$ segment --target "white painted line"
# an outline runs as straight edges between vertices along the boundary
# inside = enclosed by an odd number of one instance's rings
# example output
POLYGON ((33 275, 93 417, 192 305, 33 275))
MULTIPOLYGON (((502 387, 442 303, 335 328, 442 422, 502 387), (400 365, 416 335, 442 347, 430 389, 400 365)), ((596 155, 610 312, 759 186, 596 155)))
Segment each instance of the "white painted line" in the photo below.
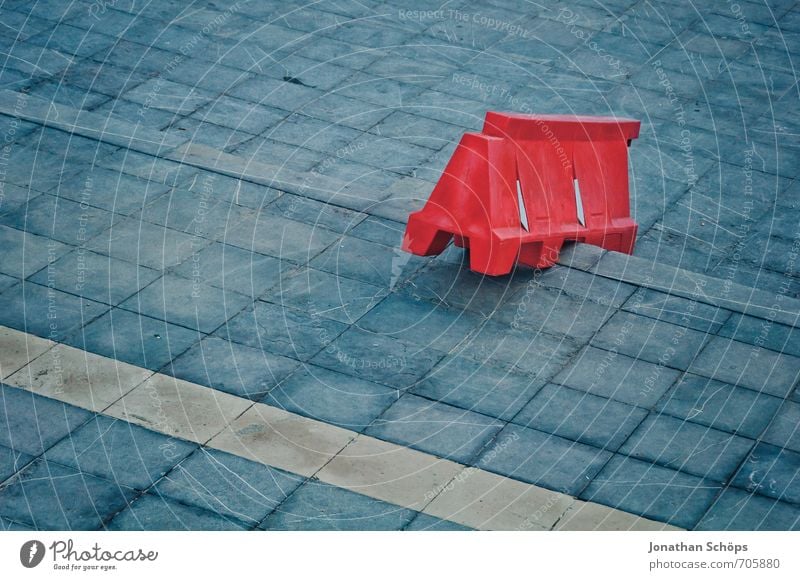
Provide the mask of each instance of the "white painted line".
POLYGON ((89 410, 131 422, 160 433, 198 443, 251 460, 354 491, 373 498, 482 530, 612 529, 664 530, 677 528, 595 504, 586 503, 566 495, 464 465, 202 386, 0 326, 0 368, 17 369, 2 382, 89 410))
POLYGON ((526 231, 530 231, 529 228, 529 224, 527 215, 527 211, 525 206, 521 188, 521 184, 519 179, 517 179, 516 184, 520 222, 522 226, 526 231))

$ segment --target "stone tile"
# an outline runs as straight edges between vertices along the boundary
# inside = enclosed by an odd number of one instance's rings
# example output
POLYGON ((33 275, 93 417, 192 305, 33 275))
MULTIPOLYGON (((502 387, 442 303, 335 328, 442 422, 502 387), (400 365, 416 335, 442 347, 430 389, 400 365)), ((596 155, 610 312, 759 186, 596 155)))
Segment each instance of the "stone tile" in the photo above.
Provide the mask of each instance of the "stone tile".
POLYGON ((195 449, 196 445, 168 437, 123 421, 98 415, 45 452, 45 460, 74 468, 82 472, 94 475, 123 486, 141 490, 147 489, 195 449))
POLYGON ((352 377, 311 365, 305 365, 303 369, 296 372, 274 389, 263 399, 264 403, 296 414, 358 432, 362 431, 399 398, 398 391, 367 381, 357 379, 352 377))
POLYGON ((616 451, 645 417, 647 413, 643 409, 558 385, 549 384, 544 387, 521 411, 512 421, 517 424, 610 451, 616 451))
POLYGON ((189 506, 149 493, 143 495, 127 508, 115 516, 106 526, 106 530, 119 531, 213 531, 244 530, 248 527, 237 520, 209 511, 189 506))
POLYGON ((317 200, 289 193, 284 193, 269 207, 272 212, 281 212, 284 217, 298 221, 317 227, 322 227, 337 232, 342 233, 354 227, 364 219, 367 215, 347 208, 325 203, 317 200))
POLYGON ((24 278, 40 270, 50 262, 70 251, 71 247, 52 240, 9 227, 0 224, 0 244, 4 249, 3 259, 0 263, 0 272, 18 278, 24 278))
POLYGON ((443 519, 438 518, 422 513, 418 513, 411 523, 404 528, 405 531, 471 531, 471 528, 443 519))
POLYGON ((40 338, 24 332, 0 326, 0 379, 5 378, 26 365, 51 348, 54 343, 49 340, 40 338))
POLYGON ((499 360, 512 366, 515 370, 533 375, 538 379, 548 380, 578 351, 578 346, 568 338, 561 338, 523 328, 515 328, 493 321, 483 324, 476 330, 459 354, 471 357, 480 362, 499 360))
POLYGON ((633 459, 615 455, 581 495, 582 499, 599 503, 686 529, 692 529, 711 504, 719 492, 721 486, 703 479, 633 459))
POLYGON ((754 445, 754 441, 667 416, 651 414, 643 421, 620 449, 621 454, 653 462, 675 470, 699 476, 710 480, 725 481, 731 476, 754 445))
POLYGON ((435 494, 463 470, 463 466, 446 460, 442 460, 408 448, 361 435, 316 475, 323 482, 408 508, 420 510, 429 502, 431 494, 435 494))
POLYGON ((35 458, 31 455, 25 454, 4 446, 0 446, 0 482, 4 481, 22 469, 35 458))
POLYGON ((591 345, 628 355, 637 359, 681 370, 688 368, 696 358, 708 339, 706 334, 680 326, 625 312, 616 312, 591 341, 591 345))
MULTIPOLYGON (((370 132, 434 150, 439 150, 447 144, 456 142, 460 139, 463 129, 455 125, 399 111, 395 111, 372 128, 370 132)), ((429 68, 427 64, 420 64, 424 68, 429 68)), ((376 64, 376 66, 381 66, 383 61, 376 64)))
POLYGON ((462 463, 469 463, 480 449, 502 428, 503 423, 482 415, 408 394, 395 403, 368 428, 364 433, 378 438, 403 445, 462 463))
POLYGON ((575 500, 568 496, 473 468, 466 468, 444 487, 425 509, 425 514, 432 514, 447 518, 468 526, 483 530, 525 531, 530 530, 549 530, 575 500))
POLYGON ((515 293, 498 309, 495 318, 508 324, 536 332, 541 331, 556 335, 566 335, 581 340, 587 340, 599 330, 614 311, 612 308, 583 299, 576 299, 562 292, 530 284, 515 293))
POLYGON ((508 424, 475 463, 477 467, 519 480, 574 496, 580 493, 609 459, 611 453, 531 429, 508 424))
POLYGON ((800 529, 800 508, 787 503, 748 493, 735 488, 726 488, 716 500, 697 526, 696 530, 713 531, 732 530, 747 531, 764 531, 768 530, 781 531, 795 530, 800 529))
POLYGON ((605 278, 576 269, 557 265, 539 272, 533 279, 539 285, 566 293, 580 300, 588 300, 606 306, 617 308, 621 307, 634 291, 636 287, 620 281, 605 278))
POLYGON ((143 267, 85 250, 83 247, 79 247, 29 278, 33 282, 43 285, 50 285, 57 289, 102 303, 113 305, 118 304, 155 280, 160 274, 155 270, 143 267))
POLYGON ((107 409, 106 414, 144 427, 168 435, 199 443, 205 443, 248 408, 251 403, 244 399, 164 375, 154 375, 107 409))
POLYGON ((87 244, 87 248, 96 252, 143 266, 159 270, 164 270, 178 265, 211 242, 207 239, 132 218, 123 221, 94 238, 87 244))
POLYGON ((102 528, 103 524, 132 500, 136 493, 133 489, 83 473, 71 468, 41 460, 37 460, 4 484, 0 490, 0 513, 8 518, 32 525, 39 530, 97 530, 102 528))
POLYGON ((309 481, 300 488, 258 527, 268 530, 299 530, 332 531, 336 530, 371 531, 400 531, 416 516, 416 512, 330 485, 313 481, 309 481))
POLYGON ((296 474, 310 477, 314 475, 354 438, 355 434, 351 431, 309 419, 264 404, 256 404, 236 419, 209 443, 209 447, 223 451, 296 474))
POLYGON ((204 170, 199 170, 194 173, 187 173, 181 179, 175 180, 180 189, 198 193, 210 199, 216 199, 240 206, 253 209, 260 210, 280 197, 284 193, 261 184, 230 176, 204 170))
POLYGON ((680 376, 678 372, 658 365, 638 360, 609 351, 588 347, 580 355, 576 356, 572 363, 553 379, 554 383, 562 384, 592 394, 605 397, 631 405, 647 408, 651 408, 675 381, 680 376))
POLYGON ((0 293, 0 324, 57 341, 62 341, 80 327, 108 310, 108 306, 43 286, 24 281, 0 293))
POLYGON ((295 370, 299 365, 298 361, 209 335, 173 361, 167 372, 177 378, 203 385, 234 395, 254 400, 260 399, 295 370))
POLYGON ((798 472, 800 472, 800 454, 765 443, 760 442, 755 447, 738 471, 731 484, 750 493, 755 493, 796 504, 800 498, 800 492, 797 485, 798 472))
POLYGON ((661 531, 679 531, 679 528, 634 515, 599 504, 576 500, 570 507, 564 515, 558 522, 554 529, 558 531, 640 531, 644 532, 661 531))
POLYGON ((476 412, 505 421, 511 420, 519 411, 538 391, 546 381, 525 373, 519 372, 499 361, 480 362, 463 356, 448 355, 424 378, 409 391, 415 394, 463 409, 476 412))
POLYGON ((200 332, 123 310, 114 308, 85 326, 77 333, 67 339, 68 343, 80 349, 134 365, 155 371, 160 369, 204 336, 200 332))
POLYGON ((323 228, 317 228, 270 213, 262 213, 256 217, 246 218, 235 228, 227 230, 224 242, 238 247, 297 263, 304 263, 312 259, 337 239, 337 235, 323 228))
POLYGON ((173 275, 167 274, 121 304, 121 308, 207 333, 212 332, 252 302, 248 297, 173 275))
POLYGON ((292 113, 273 128, 267 131, 265 136, 275 141, 324 153, 329 153, 337 151, 348 152, 348 144, 358 138, 361 133, 356 130, 333 123, 323 121, 297 113, 292 113))
POLYGON ((25 367, 6 379, 7 383, 62 402, 92 411, 100 412, 145 380, 152 373, 144 369, 64 345, 57 344, 25 367))
POLYGON ((744 388, 690 374, 686 374, 665 394, 656 407, 657 411, 691 422, 755 439, 761 435, 764 429, 772 420, 781 404, 781 399, 744 388))
MULTIPOLYGON (((210 103, 192 114, 191 117, 200 120, 254 135, 258 135, 276 126, 287 117, 286 111, 269 107, 266 107, 224 95, 215 99, 210 103)), ((214 76, 217 72, 211 71, 210 76, 214 76)))
POLYGON ((791 401, 785 401, 779 411, 771 417, 773 418, 765 432, 761 435, 760 440, 778 446, 782 448, 800 453, 800 403, 791 401))
POLYGON ((351 327, 310 360, 314 364, 355 377, 380 383, 398 389, 405 389, 414 385, 438 363, 445 353, 429 348, 421 349, 415 345, 397 340, 385 335, 373 333, 351 327))
POLYGON ((718 307, 652 290, 645 288, 639 288, 623 306, 623 310, 647 317, 693 329, 704 333, 713 334, 717 333, 723 326, 731 313, 718 307))
POLYGON ((347 325, 336 321, 318 316, 311 316, 304 312, 257 300, 255 305, 229 320, 216 334, 229 340, 299 360, 306 361, 328 345, 347 329, 347 325))
POLYGON ((757 346, 753 346, 721 337, 716 337, 710 341, 706 347, 689 368, 693 373, 780 397, 785 397, 791 390, 800 375, 800 358, 773 352, 757 346))
POLYGON ((0 216, 0 221, 18 229, 72 245, 79 245, 95 235, 109 228, 113 222, 113 215, 109 212, 92 207, 84 206, 71 200, 45 194, 38 196, 11 212, 0 216))
POLYGON ((343 277, 311 268, 303 268, 291 273, 281 280, 279 288, 275 288, 269 299, 282 305, 307 312, 313 317, 324 317, 348 324, 352 324, 376 306, 387 295, 384 289, 374 285, 343 277))
POLYGON ((358 321, 358 326, 365 330, 397 339, 423 347, 430 347, 441 351, 448 352, 467 342, 475 327, 479 326, 481 319, 472 314, 424 301, 418 301, 396 294, 391 294, 358 321))
POLYGON ((145 111, 150 108, 161 110, 180 115, 189 115, 213 99, 214 94, 206 90, 161 79, 152 79, 131 89, 124 94, 124 98, 143 105, 145 111))
POLYGON ((58 191, 60 196, 124 215, 131 215, 142 209, 146 204, 160 197, 168 191, 168 186, 160 182, 141 179, 125 173, 99 167, 92 167, 90 171, 81 172, 74 177, 61 184, 58 191))
POLYGON ((800 357, 800 330, 782 324, 770 323, 766 320, 740 314, 735 312, 720 330, 718 334, 741 342, 753 345, 757 344, 775 352, 788 354, 794 356, 800 357))
POLYGON ((218 451, 201 448, 179 464, 156 485, 153 491, 158 495, 242 521, 249 525, 256 525, 286 499, 303 482, 303 478, 239 457, 218 451))
POLYGON ((35 531, 33 527, 29 525, 23 524, 0 516, 0 531, 24 531, 31 532, 35 531))

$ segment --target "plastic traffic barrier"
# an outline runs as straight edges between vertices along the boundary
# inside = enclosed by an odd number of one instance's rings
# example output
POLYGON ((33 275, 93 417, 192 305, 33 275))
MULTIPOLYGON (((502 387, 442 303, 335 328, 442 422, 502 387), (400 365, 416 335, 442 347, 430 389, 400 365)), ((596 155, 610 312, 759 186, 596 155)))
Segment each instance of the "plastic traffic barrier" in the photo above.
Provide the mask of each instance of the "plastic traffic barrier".
POLYGON ((488 275, 508 274, 517 262, 541 269, 555 264, 564 241, 578 241, 632 254, 638 225, 630 218, 628 178, 628 146, 639 134, 640 121, 622 118, 550 115, 530 115, 488 112, 481 133, 465 133, 424 207, 410 215, 402 245, 403 249, 419 256, 440 254, 452 239, 457 246, 469 249, 470 269, 488 275))

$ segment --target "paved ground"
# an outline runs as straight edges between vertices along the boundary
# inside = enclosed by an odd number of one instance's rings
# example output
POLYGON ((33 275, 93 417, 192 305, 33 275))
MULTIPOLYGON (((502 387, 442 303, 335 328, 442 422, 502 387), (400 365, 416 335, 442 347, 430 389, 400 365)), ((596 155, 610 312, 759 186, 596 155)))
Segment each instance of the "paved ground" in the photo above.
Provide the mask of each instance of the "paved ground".
MULTIPOLYGON (((255 403, 345 429, 368 441, 389 442, 486 473, 687 529, 788 529, 800 527, 800 366, 798 248, 798 88, 792 58, 800 48, 800 7, 793 1, 693 4, 685 2, 584 1, 550 7, 527 2, 449 3, 441 7, 367 1, 288 5, 284 2, 4 2, 0 11, 0 133, 0 327, 26 332, 30 340, 5 329, 0 455, 0 526, 16 528, 382 528, 456 527, 465 520, 441 511, 437 520, 413 503, 340 483, 335 473, 279 470, 275 460, 252 461, 209 445, 213 437, 174 436, 131 406, 123 417, 113 415, 114 403, 65 405, 75 376, 35 349, 11 361, 13 347, 43 338, 96 355, 226 393, 244 410, 255 403), (469 274, 460 249, 432 259, 413 258, 398 250, 406 216, 426 199, 463 131, 479 129, 485 110, 629 115, 642 120, 642 134, 631 147, 632 206, 641 231, 633 261, 579 247, 546 273, 519 270, 509 277, 490 279, 469 274)), ((113 372, 98 381, 119 384, 113 372)))

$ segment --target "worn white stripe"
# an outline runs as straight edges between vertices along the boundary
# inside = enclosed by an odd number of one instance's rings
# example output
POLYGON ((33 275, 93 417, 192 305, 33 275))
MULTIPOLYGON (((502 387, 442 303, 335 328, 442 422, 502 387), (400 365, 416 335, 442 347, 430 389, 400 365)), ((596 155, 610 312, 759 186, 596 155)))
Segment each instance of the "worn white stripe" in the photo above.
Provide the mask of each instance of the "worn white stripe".
POLYGON ((0 326, 0 373, 4 383, 60 401, 137 424, 160 433, 181 438, 303 476, 310 477, 381 500, 475 528, 486 530, 547 530, 551 529, 614 530, 664 530, 677 528, 504 477, 258 403, 121 362, 0 326))

